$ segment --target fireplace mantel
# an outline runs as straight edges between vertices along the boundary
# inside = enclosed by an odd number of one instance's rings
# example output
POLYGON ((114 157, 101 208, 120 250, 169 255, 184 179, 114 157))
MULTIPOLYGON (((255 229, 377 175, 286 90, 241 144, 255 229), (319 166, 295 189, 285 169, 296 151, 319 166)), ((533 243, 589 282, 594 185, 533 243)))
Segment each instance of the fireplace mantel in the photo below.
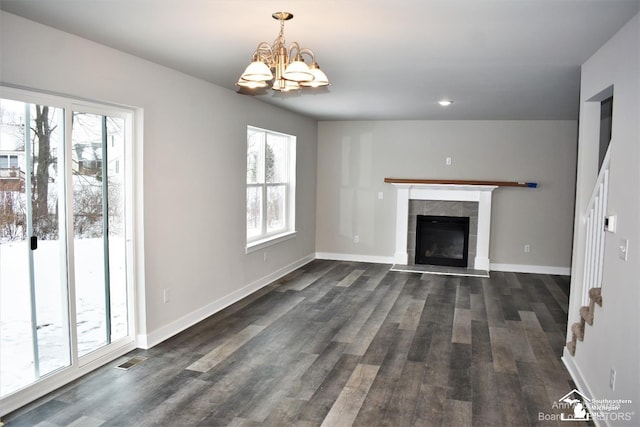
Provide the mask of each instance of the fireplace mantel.
POLYGON ((404 178, 390 178, 388 177, 384 179, 384 183, 399 184, 442 184, 484 186, 497 186, 518 187, 537 188, 538 183, 532 182, 502 181, 476 180, 452 180, 454 179, 447 180, 404 178))
POLYGON ((409 200, 460 201, 478 202, 478 226, 476 252, 473 269, 490 271, 489 248, 491 213, 491 199, 492 193, 499 185, 479 185, 467 183, 461 184, 432 184, 409 182, 390 182, 396 189, 396 244, 394 258, 396 264, 408 264, 407 238, 408 226, 409 200))

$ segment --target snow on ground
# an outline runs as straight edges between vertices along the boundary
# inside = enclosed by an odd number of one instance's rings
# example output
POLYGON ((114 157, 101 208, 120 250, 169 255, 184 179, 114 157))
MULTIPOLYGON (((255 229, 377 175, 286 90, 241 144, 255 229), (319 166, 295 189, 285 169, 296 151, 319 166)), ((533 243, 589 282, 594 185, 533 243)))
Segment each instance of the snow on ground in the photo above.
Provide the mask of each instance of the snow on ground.
MULTIPOLYGON (((30 294, 28 259, 29 250, 27 240, 0 244, 0 395, 4 396, 31 383, 36 379, 32 338, 30 294)), ((39 241, 37 250, 33 251, 36 301, 37 333, 41 377, 70 364, 69 345, 69 334, 67 325, 68 299, 64 250, 59 241, 39 241)), ((78 354, 82 356, 106 344, 105 293, 104 286, 103 239, 79 239, 74 242, 78 349, 78 354)), ((127 334, 127 320, 125 254, 124 240, 120 238, 110 238, 110 264, 112 341, 127 334)))

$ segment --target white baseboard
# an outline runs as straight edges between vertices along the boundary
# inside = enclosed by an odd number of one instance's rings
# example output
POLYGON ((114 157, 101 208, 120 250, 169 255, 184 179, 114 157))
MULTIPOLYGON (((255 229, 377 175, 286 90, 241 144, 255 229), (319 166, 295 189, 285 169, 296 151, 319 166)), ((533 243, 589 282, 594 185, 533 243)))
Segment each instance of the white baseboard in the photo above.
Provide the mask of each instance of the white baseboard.
MULTIPOLYGON (((575 363, 574 357, 570 355, 569 351, 565 346, 562 358, 561 359, 576 386, 577 390, 584 395, 592 399, 595 397, 588 386, 579 368, 575 363)), ((592 418, 592 420, 597 427, 603 427, 609 425, 606 420, 602 420, 598 418, 592 418)))
POLYGON ((343 261, 362 262, 384 264, 393 264, 395 263, 393 255, 388 257, 367 255, 337 253, 317 252, 315 255, 316 259, 329 260, 343 261))
POLYGON ((571 271, 570 267, 543 266, 535 265, 509 264, 491 263, 491 270, 494 271, 508 272, 525 273, 544 274, 557 275, 570 276, 571 271))
POLYGON ((567 369, 576 386, 580 392, 584 394, 590 398, 593 398, 593 395, 590 391, 582 375, 580 370, 576 364, 574 357, 570 355, 569 351, 565 346, 561 359, 563 363, 567 369))
POLYGON ((314 254, 310 254, 294 262, 227 295, 206 305, 201 308, 182 317, 166 325, 147 334, 141 334, 137 336, 137 344, 139 348, 148 349, 177 334, 253 293, 267 285, 314 260, 314 254))
MULTIPOLYGON (((490 265, 492 271, 511 272, 524 273, 545 274, 569 276, 571 271, 570 267, 543 266, 535 265, 507 264, 492 263, 490 265)), ((341 253, 318 252, 315 255, 317 259, 342 261, 363 262, 386 264, 395 264, 395 257, 391 256, 387 257, 383 256, 379 256, 341 253)))

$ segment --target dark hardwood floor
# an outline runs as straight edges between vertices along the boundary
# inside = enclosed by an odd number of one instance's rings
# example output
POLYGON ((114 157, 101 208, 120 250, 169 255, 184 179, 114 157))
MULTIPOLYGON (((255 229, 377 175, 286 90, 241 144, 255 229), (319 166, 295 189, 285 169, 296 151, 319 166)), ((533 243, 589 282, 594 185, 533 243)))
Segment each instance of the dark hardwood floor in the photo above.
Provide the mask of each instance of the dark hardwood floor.
POLYGON ((563 411, 552 406, 575 387, 560 360, 565 340, 569 277, 492 272, 490 279, 389 272, 389 265, 316 260, 255 294, 147 351, 137 350, 3 419, 8 426, 153 426, 254 426, 261 425, 284 426, 471 426, 571 425, 551 419, 563 411), (127 371, 113 368, 134 355, 147 358, 127 371))

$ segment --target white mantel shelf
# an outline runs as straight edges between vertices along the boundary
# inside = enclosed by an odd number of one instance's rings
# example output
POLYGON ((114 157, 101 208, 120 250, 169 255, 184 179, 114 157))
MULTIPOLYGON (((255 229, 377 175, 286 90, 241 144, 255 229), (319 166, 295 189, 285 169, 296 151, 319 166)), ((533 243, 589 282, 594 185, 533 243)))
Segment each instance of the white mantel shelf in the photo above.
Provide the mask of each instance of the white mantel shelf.
POLYGON ((396 246, 394 256, 395 264, 408 264, 408 253, 407 249, 409 200, 469 201, 478 203, 478 225, 476 255, 472 269, 490 271, 489 249, 491 214, 491 202, 492 192, 500 185, 496 182, 478 181, 431 181, 427 183, 423 180, 406 180, 394 179, 394 183, 389 177, 384 181, 393 184, 396 189, 396 246))
POLYGON ((441 185, 445 185, 480 186, 499 186, 516 187, 537 188, 537 183, 531 182, 503 181, 479 180, 457 180, 427 179, 401 178, 385 178, 384 183, 416 185, 418 184, 441 185))

